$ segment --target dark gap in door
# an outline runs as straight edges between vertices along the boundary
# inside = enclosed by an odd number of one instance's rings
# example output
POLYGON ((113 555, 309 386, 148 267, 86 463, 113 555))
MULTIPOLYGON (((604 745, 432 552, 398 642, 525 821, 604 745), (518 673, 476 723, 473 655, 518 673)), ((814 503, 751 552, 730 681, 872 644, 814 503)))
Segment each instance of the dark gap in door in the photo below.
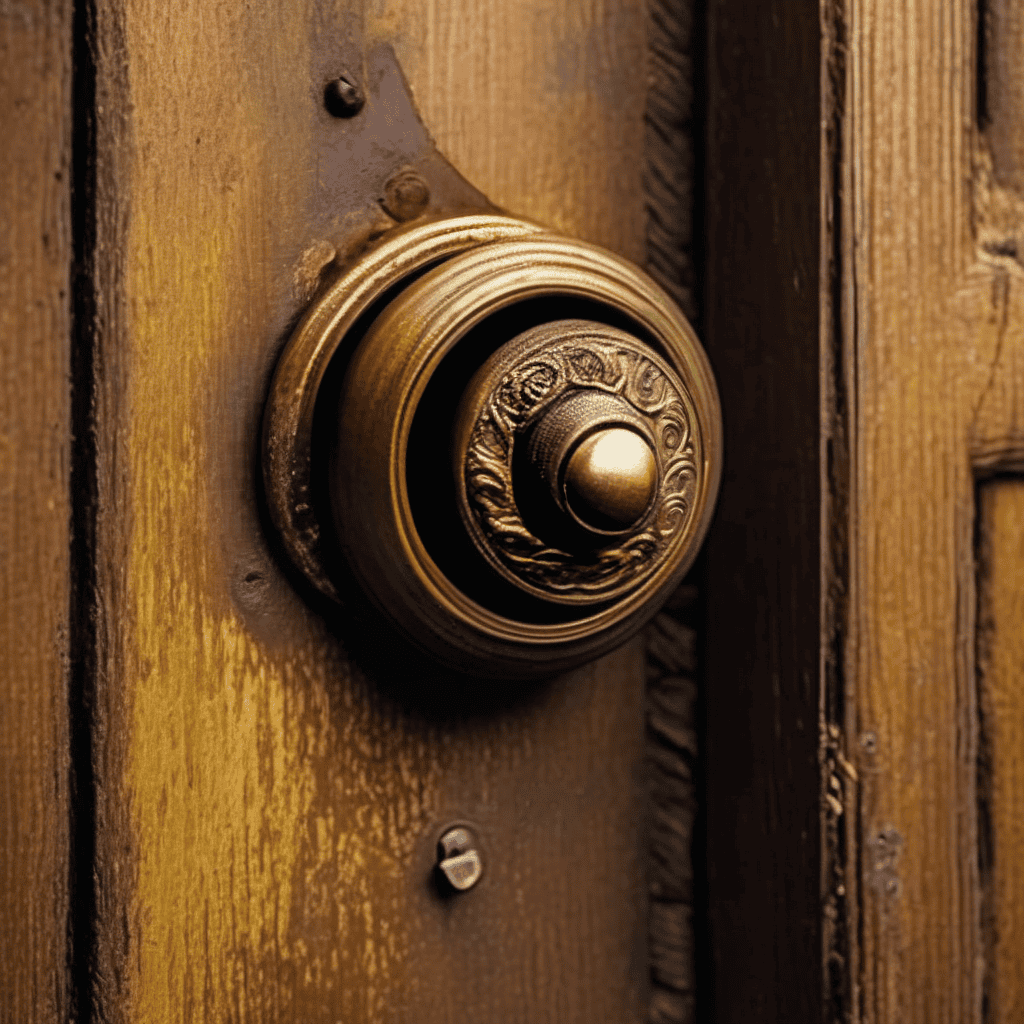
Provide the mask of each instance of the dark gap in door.
POLYGON ((96 352, 98 341, 95 272, 96 220, 96 123, 97 68, 92 48, 96 19, 94 0, 76 0, 72 18, 72 224, 71 453, 70 476, 71 518, 70 528, 69 689, 70 772, 69 789, 69 907, 67 940, 71 1019, 78 1024, 94 1021, 94 958, 97 934, 97 900, 95 873, 97 811, 93 765, 93 737, 97 668, 97 532, 98 488, 95 408, 96 352))
MULTIPOLYGON (((647 650, 647 730, 650 768, 649 933, 651 991, 650 1021, 660 1024, 686 1024, 710 1018, 707 885, 704 793, 705 697, 701 677, 704 620, 706 616, 705 557, 700 555, 680 588, 649 628, 647 650)), ((703 293, 706 85, 706 0, 653 0, 648 9, 649 94, 645 114, 645 148, 646 270, 674 297, 702 337, 701 300, 703 293)))

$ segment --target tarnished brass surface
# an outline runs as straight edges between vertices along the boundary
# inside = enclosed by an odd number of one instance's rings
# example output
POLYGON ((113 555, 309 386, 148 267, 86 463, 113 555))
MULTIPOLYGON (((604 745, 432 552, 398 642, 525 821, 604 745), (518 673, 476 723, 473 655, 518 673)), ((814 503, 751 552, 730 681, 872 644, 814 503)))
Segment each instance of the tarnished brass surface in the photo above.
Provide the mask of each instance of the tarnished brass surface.
POLYGON ((541 230, 527 221, 498 215, 481 214, 426 222, 394 233, 367 252, 344 271, 322 297, 312 305, 295 330, 278 363, 264 417, 263 458, 264 482, 271 515, 292 560, 323 593, 337 598, 335 586, 321 559, 321 525, 313 500, 310 476, 311 442, 315 402, 327 366, 356 322, 387 290, 431 264, 483 243, 518 237, 541 230))
MULTIPOLYGON (((541 599, 569 605, 599 604, 627 594, 676 559, 699 499, 705 473, 703 462, 704 437, 696 427, 698 414, 689 391, 669 362, 631 333, 593 321, 564 320, 531 329, 500 348, 471 382, 460 409, 454 451, 462 517, 483 557, 509 582, 541 599), (642 504, 623 524, 593 522, 578 514, 566 491, 566 472, 579 447, 590 435, 616 428, 626 430, 647 446, 653 461, 649 479, 637 479, 642 504), (517 467, 519 446, 553 501, 536 503, 530 516, 529 476, 517 467), (657 486, 656 501, 647 491, 657 486)), ((592 464, 576 460, 576 479, 592 496, 599 487, 592 464)), ((629 479, 619 478, 628 491, 629 479)))
POLYGON ((332 527, 346 571, 401 633, 460 670, 511 677, 545 674, 601 654, 623 641, 656 611, 691 563, 707 525, 721 470, 721 430, 717 394, 704 354, 684 317, 662 290, 628 262, 599 248, 549 234, 512 218, 477 216, 435 222, 400 233, 350 268, 301 322, 278 368, 267 418, 265 473, 272 512, 293 558, 322 591, 334 594, 336 568, 324 564, 319 530, 332 527), (338 402, 337 432, 328 467, 329 510, 314 506, 310 453, 317 389, 334 354, 348 360, 338 402))

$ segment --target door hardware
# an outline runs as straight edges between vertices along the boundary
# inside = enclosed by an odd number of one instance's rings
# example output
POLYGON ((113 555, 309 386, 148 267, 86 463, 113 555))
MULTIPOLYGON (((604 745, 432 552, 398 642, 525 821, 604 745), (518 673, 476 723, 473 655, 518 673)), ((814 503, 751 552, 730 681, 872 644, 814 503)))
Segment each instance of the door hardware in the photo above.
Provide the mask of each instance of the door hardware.
POLYGON ((688 321, 667 294, 638 268, 615 254, 496 210, 467 184, 456 201, 443 202, 456 175, 436 154, 388 171, 376 193, 392 224, 368 244, 338 243, 335 250, 348 253, 298 324, 279 359, 264 418, 264 482, 270 513, 290 557, 316 587, 334 600, 359 591, 398 633, 458 672, 511 679, 543 676, 608 652, 640 628, 671 594, 692 562, 709 524, 721 472, 722 434, 717 391, 708 362, 688 321))
POLYGON ((344 71, 340 76, 327 83, 324 92, 324 103, 327 110, 335 117, 344 118, 353 117, 361 111, 365 103, 365 97, 363 91, 353 75, 344 71))

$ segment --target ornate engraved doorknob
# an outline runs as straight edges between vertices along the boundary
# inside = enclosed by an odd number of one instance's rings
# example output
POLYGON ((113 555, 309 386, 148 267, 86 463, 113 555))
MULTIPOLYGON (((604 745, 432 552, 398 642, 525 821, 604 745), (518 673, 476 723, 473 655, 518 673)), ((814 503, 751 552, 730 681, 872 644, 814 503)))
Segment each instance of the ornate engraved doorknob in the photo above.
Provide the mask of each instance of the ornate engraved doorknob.
POLYGON ((706 358, 684 316, 660 288, 635 267, 611 253, 508 217, 480 215, 433 221, 400 232, 349 267, 301 320, 278 365, 265 420, 264 469, 270 511, 294 560, 320 589, 333 597, 352 579, 382 614, 418 645, 463 671, 512 677, 540 675, 595 656, 622 642, 655 612, 691 564, 708 525, 721 470, 721 426, 717 392, 706 358))

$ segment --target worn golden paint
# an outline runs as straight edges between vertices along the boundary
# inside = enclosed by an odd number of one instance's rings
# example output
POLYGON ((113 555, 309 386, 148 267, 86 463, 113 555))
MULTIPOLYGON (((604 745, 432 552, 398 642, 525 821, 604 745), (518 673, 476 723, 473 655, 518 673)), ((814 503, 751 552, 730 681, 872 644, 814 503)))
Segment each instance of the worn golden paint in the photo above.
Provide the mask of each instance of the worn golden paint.
MULTIPOLYGON (((131 535, 127 620, 135 623, 125 663, 153 666, 134 683, 129 775, 138 856, 132 918, 142 932, 137 950, 136 1011, 139 1020, 256 1018, 289 963, 302 964, 300 985, 361 992, 356 1018, 372 1019, 382 1014, 383 985, 401 951, 390 949, 371 913, 364 917, 365 956, 333 979, 293 928, 293 913, 315 890, 303 876, 332 867, 344 850, 339 881, 364 894, 386 888, 395 859, 361 856, 358 822, 341 821, 311 848, 307 823, 324 796, 307 743, 332 751, 337 742, 314 657, 268 659, 223 598, 224 574, 212 553, 219 547, 218 495, 209 490, 212 421, 203 405, 232 353, 223 343, 238 332, 238 311, 259 283, 261 268, 244 250, 254 242, 251 220, 277 167, 268 166, 266 98, 256 82, 235 81, 230 101, 201 121, 195 144, 185 136, 189 175, 178 183, 165 172, 183 146, 170 125, 189 121, 188 108, 206 114, 203 96, 223 89, 219 69, 245 37, 221 7, 212 19, 197 6, 179 8, 160 33, 160 44, 183 61, 146 61, 160 15, 142 3, 128 10, 127 47, 140 58, 132 67, 131 86, 136 109, 137 160, 131 174, 135 196, 152 196, 152 203, 136 203, 129 234, 126 293, 138 297, 130 326, 135 359, 127 396, 133 414, 129 452, 139 505, 131 535)), ((275 55, 303 67, 306 44, 301 21, 284 18, 265 27, 275 55)), ((232 66, 248 66, 237 49, 232 66)))
MULTIPOLYGON (((635 645, 492 718, 440 726, 401 707, 351 665, 339 643, 269 559, 256 515, 251 473, 261 392, 278 342, 266 325, 283 321, 303 252, 324 250, 305 230, 315 109, 307 89, 313 4, 181 4, 171 12, 151 0, 132 0, 125 8, 100 5, 101 245, 117 257, 104 281, 100 427, 103 728, 98 757, 101 1003, 111 1020, 373 1022, 447 1020, 460 1007, 482 1019, 522 1011, 531 1020, 606 1019, 639 1002, 639 776, 642 736, 640 655, 635 645), (468 806, 509 843, 474 903, 448 908, 428 888, 433 828, 468 806), (577 892, 561 868, 551 880, 536 866, 539 830, 558 865, 573 863, 577 892), (568 810, 553 795, 555 780, 575 794, 568 810), (597 912, 591 905, 597 886, 610 893, 597 912), (494 968, 498 937, 509 967, 494 968), (473 962, 472 977, 459 979, 460 965, 473 962)), ((635 258, 642 240, 639 169, 631 154, 618 192, 585 202, 578 188, 555 189, 567 166, 590 188, 619 144, 606 135, 590 141, 603 158, 564 161, 555 143, 584 139, 589 129, 549 121, 535 91, 519 99, 517 164, 502 200, 549 223, 563 221, 635 258)), ((504 167, 504 110, 487 109, 469 131, 469 102, 437 131, 504 167)), ((600 6, 565 6, 564 24, 596 22, 600 6)), ((522 30, 512 48, 521 63, 545 43, 522 30)), ((624 127, 640 100, 633 90, 611 119, 624 127)), ((448 16, 468 25, 475 6, 448 16)))

